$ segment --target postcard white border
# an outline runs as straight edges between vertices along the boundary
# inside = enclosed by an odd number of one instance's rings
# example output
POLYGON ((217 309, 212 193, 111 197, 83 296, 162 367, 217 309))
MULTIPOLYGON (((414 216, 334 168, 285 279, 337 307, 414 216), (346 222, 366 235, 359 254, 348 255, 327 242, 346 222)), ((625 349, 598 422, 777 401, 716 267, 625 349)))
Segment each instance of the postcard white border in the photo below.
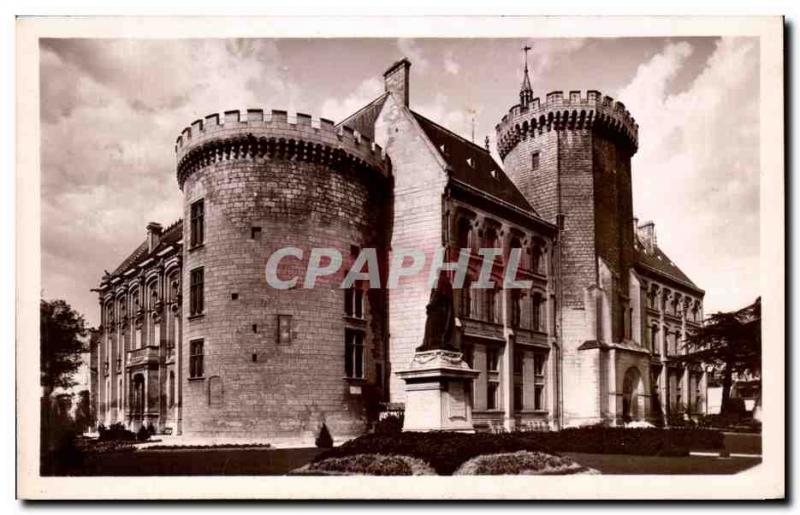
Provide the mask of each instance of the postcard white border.
POLYGON ((17 173, 16 212, 17 308, 17 496, 27 499, 530 499, 752 499, 783 497, 785 484, 784 259, 783 19, 779 17, 614 17, 430 16, 397 18, 382 17, 344 18, 293 17, 209 18, 134 17, 64 18, 22 18, 17 20, 17 173), (643 476, 475 477, 359 478, 259 477, 151 477, 128 477, 122 482, 94 478, 42 478, 38 476, 38 350, 38 309, 40 286, 40 238, 23 236, 40 234, 39 91, 38 37, 174 38, 199 37, 559 37, 734 36, 760 37, 761 224, 760 271, 763 306, 763 464, 734 476, 643 476))

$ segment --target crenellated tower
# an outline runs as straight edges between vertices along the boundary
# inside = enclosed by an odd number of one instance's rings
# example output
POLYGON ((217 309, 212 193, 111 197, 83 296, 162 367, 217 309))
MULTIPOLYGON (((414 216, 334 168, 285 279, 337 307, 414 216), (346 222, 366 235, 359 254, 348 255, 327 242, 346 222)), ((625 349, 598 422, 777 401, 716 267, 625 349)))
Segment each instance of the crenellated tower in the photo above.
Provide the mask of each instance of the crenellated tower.
POLYGON ((347 269, 344 265, 334 276, 320 278, 315 288, 278 289, 267 283, 265 269, 269 257, 281 248, 294 247, 304 251, 303 259, 288 258, 278 263, 277 275, 282 279, 302 277, 312 248, 324 247, 338 250, 347 265, 360 248, 386 249, 386 208, 391 190, 391 163, 381 147, 348 127, 335 127, 332 121, 299 113, 290 117, 286 111, 250 109, 209 115, 183 130, 176 143, 177 178, 184 197, 184 301, 183 377, 189 378, 183 389, 184 434, 254 435, 313 439, 324 422, 334 435, 356 435, 364 431, 368 404, 383 396, 383 373, 386 357, 385 292, 375 289, 364 293, 339 289, 347 269))
POLYGON ((631 158, 637 149, 638 126, 623 104, 597 91, 550 92, 543 100, 533 97, 526 66, 525 77, 520 93, 520 103, 512 107, 496 127, 498 151, 505 165, 505 170, 540 215, 560 228, 559 281, 560 295, 558 320, 563 351, 564 377, 577 377, 578 381, 566 382, 564 388, 565 419, 586 422, 605 419, 607 392, 600 391, 604 382, 600 376, 609 372, 602 362, 608 355, 589 351, 604 345, 629 341, 633 338, 631 330, 631 271, 635 260, 631 184, 631 158))

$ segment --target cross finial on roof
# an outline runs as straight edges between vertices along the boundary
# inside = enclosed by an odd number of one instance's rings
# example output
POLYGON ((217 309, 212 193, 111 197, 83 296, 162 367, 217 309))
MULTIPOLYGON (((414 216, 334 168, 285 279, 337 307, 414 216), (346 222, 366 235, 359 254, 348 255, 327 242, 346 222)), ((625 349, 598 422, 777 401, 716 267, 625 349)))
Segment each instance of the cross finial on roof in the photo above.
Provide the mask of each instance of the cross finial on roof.
POLYGON ((524 75, 520 93, 520 103, 521 107, 525 108, 532 102, 533 96, 533 92, 529 75, 528 64, 528 51, 533 48, 526 44, 523 48, 524 56, 524 75))

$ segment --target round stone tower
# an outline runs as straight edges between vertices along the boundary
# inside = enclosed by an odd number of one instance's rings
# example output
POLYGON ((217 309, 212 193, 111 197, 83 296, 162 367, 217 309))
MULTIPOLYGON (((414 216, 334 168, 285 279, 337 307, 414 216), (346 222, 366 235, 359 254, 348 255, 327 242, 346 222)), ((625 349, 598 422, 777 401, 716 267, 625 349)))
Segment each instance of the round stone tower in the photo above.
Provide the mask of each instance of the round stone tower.
POLYGON ((285 111, 248 110, 245 117, 238 111, 210 115, 183 130, 176 143, 178 181, 184 196, 184 228, 183 305, 185 321, 182 348, 182 397, 184 434, 313 438, 325 422, 335 439, 363 432, 369 407, 382 398, 386 352, 385 291, 346 292, 339 287, 351 257, 364 247, 386 251, 386 217, 391 180, 390 163, 381 148, 358 133, 300 113, 290 118, 285 111), (345 262, 336 275, 318 280, 315 289, 302 287, 311 248, 336 248, 345 262), (283 257, 278 270, 279 278, 299 277, 297 287, 277 290, 268 284, 265 269, 268 259, 278 248, 296 247, 303 251, 303 258, 283 257))
POLYGON ((526 74, 519 103, 511 108, 496 127, 498 151, 504 163, 506 172, 542 217, 559 226, 559 251, 555 257, 559 263, 557 321, 563 353, 564 401, 564 418, 566 422, 588 423, 605 419, 607 392, 602 392, 604 368, 602 355, 578 350, 631 340, 630 272, 635 259, 631 183, 631 158, 637 149, 638 126, 623 104, 597 91, 550 92, 543 101, 533 97, 526 74))

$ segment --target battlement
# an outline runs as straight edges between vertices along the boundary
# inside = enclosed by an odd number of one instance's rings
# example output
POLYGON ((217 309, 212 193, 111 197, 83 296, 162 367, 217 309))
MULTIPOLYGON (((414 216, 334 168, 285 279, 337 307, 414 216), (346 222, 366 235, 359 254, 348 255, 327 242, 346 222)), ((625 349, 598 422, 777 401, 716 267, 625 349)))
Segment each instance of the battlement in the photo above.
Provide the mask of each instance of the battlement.
POLYGON ((573 130, 597 128, 607 129, 621 137, 626 143, 630 144, 634 153, 638 147, 638 125, 623 103, 602 95, 600 91, 590 90, 584 94, 580 91, 556 91, 548 93, 543 101, 535 97, 528 106, 514 105, 496 126, 498 151, 503 159, 522 138, 534 137, 544 131, 555 130, 573 130))
POLYGON ((178 180, 181 186, 187 175, 197 167, 220 159, 261 157, 274 154, 289 155, 302 159, 341 163, 345 161, 360 167, 371 168, 388 177, 391 171, 391 164, 384 150, 368 137, 348 127, 336 127, 333 121, 325 118, 316 118, 304 113, 291 114, 282 110, 247 109, 243 111, 233 110, 211 114, 195 121, 181 132, 176 141, 175 149, 178 166, 178 180))

